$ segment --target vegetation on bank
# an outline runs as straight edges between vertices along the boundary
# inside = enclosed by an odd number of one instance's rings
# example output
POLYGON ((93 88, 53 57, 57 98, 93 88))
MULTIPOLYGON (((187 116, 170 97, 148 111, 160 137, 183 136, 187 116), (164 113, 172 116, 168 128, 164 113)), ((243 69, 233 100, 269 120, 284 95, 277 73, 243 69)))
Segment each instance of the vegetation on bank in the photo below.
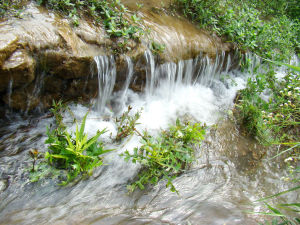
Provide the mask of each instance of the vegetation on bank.
POLYGON ((224 37, 229 41, 236 43, 240 49, 250 51, 255 53, 262 57, 277 60, 288 60, 294 54, 295 50, 299 51, 300 30, 299 15, 299 5, 297 0, 281 1, 257 1, 249 0, 243 1, 205 0, 175 0, 176 5, 186 17, 197 23, 200 27, 213 32, 220 36, 224 37))
POLYGON ((28 2, 27 1, 21 0, 1 0, 0 5, 0 19, 7 15, 11 15, 16 17, 20 17, 20 15, 22 11, 24 3, 28 2))
POLYGON ((235 113, 236 117, 250 135, 265 144, 288 142, 293 143, 297 141, 300 136, 299 123, 300 125, 300 77, 298 72, 290 71, 282 78, 277 78, 273 69, 265 73, 259 73, 254 77, 248 79, 246 88, 240 91, 236 101, 235 113))
POLYGON ((45 6, 50 9, 55 10, 61 12, 65 15, 72 19, 74 25, 77 26, 79 25, 79 17, 83 16, 90 17, 97 24, 103 24, 108 34, 112 37, 122 37, 126 39, 131 38, 137 40, 143 35, 143 30, 140 28, 139 23, 141 19, 136 14, 132 14, 130 18, 129 16, 125 14, 129 12, 127 8, 122 4, 120 0, 98 1, 100 0, 59 0, 61 1, 53 0, 36 0, 38 4, 45 6))

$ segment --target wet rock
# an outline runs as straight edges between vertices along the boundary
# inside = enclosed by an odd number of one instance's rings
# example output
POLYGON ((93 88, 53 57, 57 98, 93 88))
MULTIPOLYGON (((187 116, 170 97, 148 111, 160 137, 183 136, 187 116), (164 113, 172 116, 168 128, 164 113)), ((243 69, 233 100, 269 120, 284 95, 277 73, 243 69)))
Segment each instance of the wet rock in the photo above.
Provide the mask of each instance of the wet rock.
POLYGON ((7 180, 0 180, 0 193, 4 191, 7 187, 7 180))
POLYGON ((13 34, 8 34, 6 35, 1 35, 0 38, 0 66, 1 68, 7 58, 16 50, 17 46, 18 38, 13 34))
POLYGON ((0 70, 0 91, 3 91, 7 89, 10 80, 13 79, 13 87, 17 87, 28 84, 34 80, 35 76, 34 72, 35 68, 35 62, 31 56, 29 56, 25 50, 17 50, 5 61, 0 70))
POLYGON ((49 50, 45 52, 44 52, 42 58, 43 56, 43 62, 46 66, 46 70, 51 74, 60 78, 67 79, 77 78, 81 77, 85 77, 89 76, 90 72, 91 63, 93 63, 93 58, 92 56, 88 57, 89 56, 83 57, 76 57, 71 55, 67 53, 62 50, 57 51, 55 50, 49 50))
POLYGON ((74 28, 74 31, 79 38, 85 42, 89 44, 97 45, 99 46, 104 45, 108 46, 112 44, 112 40, 108 39, 106 34, 104 30, 100 27, 98 27, 92 24, 87 21, 81 20, 78 27, 74 28))
POLYGON ((64 93, 69 99, 74 100, 79 98, 87 100, 88 99, 95 98, 98 90, 98 84, 96 76, 94 79, 78 79, 74 80, 69 84, 64 93))
POLYGON ((35 96, 33 93, 33 91, 32 87, 27 88, 21 89, 20 89, 13 92, 11 96, 5 95, 3 99, 6 104, 15 109, 23 111, 30 111, 37 107, 39 105, 40 101, 39 96, 35 96))
POLYGON ((60 93, 64 88, 64 83, 63 79, 59 79, 58 77, 52 76, 46 76, 44 82, 44 91, 48 93, 60 93))

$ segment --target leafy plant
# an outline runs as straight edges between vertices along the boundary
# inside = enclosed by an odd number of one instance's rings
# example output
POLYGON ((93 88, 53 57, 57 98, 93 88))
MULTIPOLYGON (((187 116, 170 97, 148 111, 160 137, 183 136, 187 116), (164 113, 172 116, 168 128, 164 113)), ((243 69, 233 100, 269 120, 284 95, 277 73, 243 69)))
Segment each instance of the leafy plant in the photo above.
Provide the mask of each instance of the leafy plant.
POLYGON ((205 130, 199 123, 191 124, 190 123, 182 124, 178 119, 175 126, 171 126, 169 130, 165 130, 157 137, 150 136, 149 134, 145 133, 142 139, 142 146, 138 148, 135 148, 133 154, 132 154, 127 151, 122 155, 126 161, 130 160, 134 163, 139 163, 143 166, 138 175, 138 179, 130 185, 128 185, 129 192, 133 192, 137 188, 144 189, 146 184, 157 184, 159 180, 163 179, 167 180, 167 186, 172 191, 178 192, 172 182, 174 178, 185 171, 194 160, 194 148, 199 145, 204 138, 205 130))
POLYGON ((1 0, 0 5, 0 18, 2 18, 7 15, 9 15, 20 18, 21 11, 22 13, 23 6, 26 1, 14 0, 1 0))
POLYGON ((198 0, 176 0, 177 6, 185 16, 198 23, 201 28, 208 29, 225 38, 229 41, 237 43, 240 49, 245 50, 249 50, 265 58, 282 60, 289 59, 299 47, 299 34, 300 30, 298 17, 289 17, 289 9, 291 9, 289 3, 295 1, 282 1, 277 5, 277 1, 255 1, 251 0, 241 1, 206 0, 208 1, 198 0), (280 5, 285 6, 290 7, 280 7, 280 5))
MULTIPOLYGON (((272 144, 277 145, 283 150, 268 160, 272 160, 280 155, 285 156, 286 168, 289 173, 289 177, 283 177, 282 180, 295 183, 299 183, 300 179, 299 155, 300 151, 299 135, 300 113, 300 79, 299 77, 300 67, 278 62, 266 61, 282 66, 286 66, 291 69, 286 76, 281 79, 275 77, 274 68, 267 73, 258 74, 253 78, 248 79, 247 88, 241 91, 240 95, 236 103, 236 117, 241 124, 245 127, 247 132, 256 137, 264 144, 272 144), (268 94, 268 99, 263 95, 268 94), (285 146, 290 147, 284 150, 285 146)), ((289 203, 283 203, 272 206, 265 201, 282 195, 291 192, 297 191, 300 187, 298 184, 294 188, 260 199, 255 202, 263 202, 269 211, 267 212, 255 212, 255 214, 274 216, 278 218, 272 220, 272 224, 279 224, 294 225, 300 223, 300 218, 292 218, 285 212, 290 211, 300 213, 300 203, 295 202, 289 203)), ((268 221, 266 224, 270 224, 268 221)))
POLYGON ((116 118, 116 122, 118 126, 117 130, 118 129, 116 137, 116 141, 119 141, 124 138, 133 134, 134 133, 138 133, 140 136, 140 133, 135 129, 136 125, 138 125, 137 121, 140 117, 141 113, 141 111, 136 112, 133 116, 130 116, 130 111, 132 110, 131 106, 128 106, 128 110, 122 114, 120 118, 116 118))
MULTIPOLYGON (((235 113, 237 119, 242 126, 245 127, 248 133, 255 137, 263 143, 269 143, 292 142, 296 141, 299 136, 299 132, 298 128, 300 123, 300 86, 299 88, 300 79, 296 72, 291 71, 282 79, 277 79, 275 76, 274 70, 270 70, 269 72, 256 75, 254 78, 249 78, 246 89, 242 90, 239 94, 236 104, 235 113), (269 97, 265 97, 266 93, 269 97)), ((293 66, 293 70, 300 67, 293 66)))
POLYGON ((165 49, 165 44, 161 44, 154 41, 152 41, 150 47, 150 51, 151 49, 152 53, 156 55, 159 54, 163 53, 165 49))
POLYGON ((102 22, 108 34, 112 37, 121 37, 127 39, 131 38, 138 40, 143 34, 143 30, 140 26, 141 19, 135 14, 130 17, 125 16, 125 13, 129 13, 129 10, 118 0, 101 1, 99 0, 88 0, 84 1, 80 0, 37 0, 38 4, 44 5, 51 9, 58 10, 72 19, 74 25, 77 26, 79 25, 79 17, 84 16, 92 17, 95 23, 102 22))
POLYGON ((79 129, 78 125, 76 125, 76 131, 74 135, 70 133, 63 127, 59 126, 55 129, 51 130, 48 129, 47 132, 48 138, 45 143, 49 145, 49 151, 45 153, 45 158, 48 160, 49 164, 57 168, 64 169, 68 171, 68 179, 62 184, 66 184, 71 181, 81 173, 91 175, 94 168, 102 165, 102 160, 99 156, 112 150, 105 150, 102 143, 98 142, 98 138, 105 132, 105 130, 99 131, 92 138, 88 139, 88 136, 84 132, 87 115, 86 113, 79 129))

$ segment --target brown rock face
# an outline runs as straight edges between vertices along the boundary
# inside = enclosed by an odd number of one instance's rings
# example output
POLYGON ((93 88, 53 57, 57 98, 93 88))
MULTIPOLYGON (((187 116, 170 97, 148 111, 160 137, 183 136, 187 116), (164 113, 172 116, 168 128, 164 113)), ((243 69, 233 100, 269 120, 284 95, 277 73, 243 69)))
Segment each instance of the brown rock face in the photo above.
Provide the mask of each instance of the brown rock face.
POLYGON ((0 86, 0 92, 5 90, 8 86, 8 85, 11 79, 12 81, 13 87, 17 87, 31 83, 34 80, 35 76, 34 70, 35 68, 35 61, 23 50, 17 50, 5 61, 0 70, 0 75, 1 79, 0 86))
POLYGON ((18 40, 17 36, 16 36, 12 34, 8 34, 6 35, 1 35, 0 38, 0 64, 1 68, 7 58, 16 50, 17 46, 18 40))

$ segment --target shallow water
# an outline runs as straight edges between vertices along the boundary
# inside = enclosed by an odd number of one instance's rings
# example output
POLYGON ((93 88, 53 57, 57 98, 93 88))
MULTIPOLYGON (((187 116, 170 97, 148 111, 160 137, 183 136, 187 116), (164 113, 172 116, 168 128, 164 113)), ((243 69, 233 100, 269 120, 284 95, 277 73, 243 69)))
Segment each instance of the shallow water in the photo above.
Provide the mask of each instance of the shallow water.
MULTIPOLYGON (((104 157, 105 165, 96 169, 91 177, 63 187, 57 185, 57 181, 49 178, 35 183, 29 183, 28 172, 32 162, 27 151, 34 148, 43 153, 47 147, 44 143, 46 127, 54 120, 45 116, 26 120, 17 117, 1 128, 0 153, 0 224, 7 224, 255 224, 264 218, 248 214, 244 211, 252 211, 261 209, 261 205, 252 205, 253 201, 261 197, 272 194, 287 187, 280 179, 284 174, 277 160, 267 161, 263 160, 266 150, 254 141, 242 136, 236 128, 230 112, 236 92, 244 86, 248 75, 233 71, 221 74, 212 69, 197 73, 194 61, 184 61, 174 64, 153 65, 147 73, 151 75, 143 93, 135 93, 127 88, 112 94, 105 99, 95 100, 97 102, 101 101, 101 110, 97 106, 89 113, 85 130, 91 135, 104 128, 108 130, 101 138, 108 148, 117 149, 104 157), (170 192, 163 180, 156 186, 151 186, 142 191, 138 190, 129 195, 125 186, 135 178, 140 166, 126 162, 118 155, 126 150, 132 151, 134 147, 140 145, 138 136, 129 137, 120 144, 114 143, 111 138, 116 135, 115 117, 125 111, 129 105, 133 108, 132 113, 142 108, 142 114, 137 127, 139 131, 146 130, 154 135, 175 122, 176 118, 188 119, 209 125, 206 138, 200 148, 196 150, 197 159, 190 169, 174 180, 174 184, 180 195, 170 192), (222 75, 231 75, 222 82, 222 75), (210 73, 206 71, 212 71, 213 77, 210 73)), ((69 105, 79 122, 90 108, 82 105, 69 105)), ((75 130, 75 124, 70 122, 74 119, 67 114, 64 119, 70 130, 75 130)), ((297 193, 284 196, 288 200, 300 199, 297 193)), ((209 64, 208 68, 214 68, 214 64, 209 64)))

